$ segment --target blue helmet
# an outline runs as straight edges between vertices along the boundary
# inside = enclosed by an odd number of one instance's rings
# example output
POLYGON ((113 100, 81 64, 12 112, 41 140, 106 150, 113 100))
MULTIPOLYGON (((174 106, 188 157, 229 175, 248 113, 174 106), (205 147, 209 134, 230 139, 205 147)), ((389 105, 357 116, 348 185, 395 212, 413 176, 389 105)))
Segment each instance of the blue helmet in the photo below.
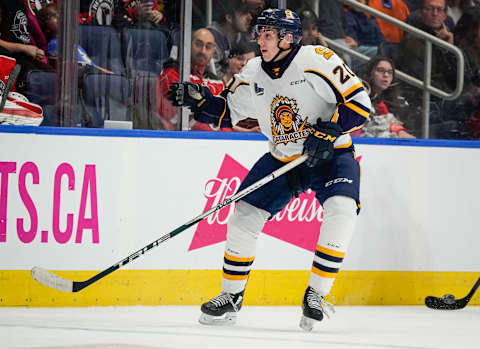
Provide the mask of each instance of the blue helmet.
POLYGON ((302 24, 300 19, 296 13, 290 10, 286 9, 266 9, 261 13, 257 19, 255 27, 255 33, 258 34, 263 27, 267 27, 274 28, 278 30, 278 36, 281 41, 284 38, 286 34, 291 33, 293 36, 293 43, 298 44, 301 40, 303 32, 302 24))

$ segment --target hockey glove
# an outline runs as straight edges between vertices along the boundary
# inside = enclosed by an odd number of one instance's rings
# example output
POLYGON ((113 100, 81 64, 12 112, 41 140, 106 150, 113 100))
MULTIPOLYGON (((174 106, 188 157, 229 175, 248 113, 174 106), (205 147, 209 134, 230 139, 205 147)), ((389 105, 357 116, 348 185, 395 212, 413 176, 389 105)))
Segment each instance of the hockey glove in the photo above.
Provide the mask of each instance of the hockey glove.
POLYGON ((309 155, 305 163, 309 167, 314 167, 320 164, 328 162, 333 158, 334 148, 334 142, 343 132, 341 128, 338 124, 331 122, 323 122, 318 119, 317 125, 313 126, 312 133, 307 138, 304 143, 303 153, 309 155))
POLYGON ((201 111, 202 106, 206 101, 208 99, 212 97, 212 94, 208 88, 198 83, 184 82, 175 82, 170 85, 170 89, 168 92, 167 98, 172 101, 174 106, 186 106, 190 108, 193 112, 197 112, 201 111))

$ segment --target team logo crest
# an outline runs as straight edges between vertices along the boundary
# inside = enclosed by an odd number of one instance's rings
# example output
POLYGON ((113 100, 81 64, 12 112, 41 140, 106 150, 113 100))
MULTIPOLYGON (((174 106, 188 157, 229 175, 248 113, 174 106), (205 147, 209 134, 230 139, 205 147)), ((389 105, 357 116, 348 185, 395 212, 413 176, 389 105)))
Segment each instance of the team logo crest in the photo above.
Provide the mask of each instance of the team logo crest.
POLYGON ((52 3, 54 1, 52 0, 29 0, 27 1, 28 7, 31 13, 35 14, 44 7, 48 4, 52 3))
POLYGON ((13 34, 14 34, 16 38, 26 44, 30 44, 30 39, 27 27, 27 17, 25 13, 20 10, 16 12, 11 30, 13 34))
POLYGON ((273 141, 275 145, 282 143, 295 142, 299 139, 306 138, 310 133, 310 128, 306 127, 308 116, 303 121, 298 114, 299 109, 296 100, 290 98, 277 95, 273 100, 271 106, 271 114, 270 118, 272 127, 273 141))
POLYGON ((110 25, 112 21, 112 17, 114 9, 114 5, 113 0, 96 0, 91 3, 89 10, 89 16, 95 19, 99 25, 110 25))

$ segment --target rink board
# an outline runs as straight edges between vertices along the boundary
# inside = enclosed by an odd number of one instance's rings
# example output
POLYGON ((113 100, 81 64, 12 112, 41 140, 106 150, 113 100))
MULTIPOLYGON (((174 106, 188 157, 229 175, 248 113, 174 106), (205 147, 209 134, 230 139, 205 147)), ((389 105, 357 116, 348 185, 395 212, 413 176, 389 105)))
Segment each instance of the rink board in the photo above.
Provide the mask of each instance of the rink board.
MULTIPOLYGON (((0 127, 0 189, 0 305, 63 306, 155 304, 198 304, 219 291, 226 223, 234 207, 228 207, 152 250, 125 267, 77 294, 68 294, 49 289, 34 282, 28 271, 34 266, 42 266, 74 280, 83 280, 108 267, 231 196, 255 160, 267 151, 267 144, 261 135, 34 128, 11 127, 0 127)), ((426 294, 441 295, 448 292, 464 297, 480 272, 478 221, 480 187, 476 184, 480 167, 480 147, 478 142, 400 141, 357 139, 357 156, 362 168, 361 202, 362 209, 354 236, 341 271, 332 291, 338 304, 421 304, 426 294)), ((307 283, 313 250, 322 221, 321 209, 310 192, 293 201, 266 226, 259 240, 257 255, 248 285, 246 304, 291 305, 300 303, 300 297, 307 283)), ((480 304, 479 295, 472 304, 480 304)))

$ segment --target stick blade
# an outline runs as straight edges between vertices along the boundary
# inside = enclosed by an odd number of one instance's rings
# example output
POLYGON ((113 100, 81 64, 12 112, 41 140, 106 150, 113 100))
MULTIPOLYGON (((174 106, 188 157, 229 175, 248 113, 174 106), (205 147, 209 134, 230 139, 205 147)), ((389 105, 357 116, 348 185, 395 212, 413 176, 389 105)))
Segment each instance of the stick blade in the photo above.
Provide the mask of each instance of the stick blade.
POLYGON ((466 304, 463 299, 457 300, 451 303, 447 303, 444 298, 442 298, 431 296, 427 296, 425 299, 425 305, 429 308, 433 309, 446 310, 456 310, 464 308, 466 304))
POLYGON ((32 277, 38 282, 48 287, 62 291, 67 292, 73 292, 73 281, 63 278, 45 269, 38 267, 34 267, 31 271, 32 277))

